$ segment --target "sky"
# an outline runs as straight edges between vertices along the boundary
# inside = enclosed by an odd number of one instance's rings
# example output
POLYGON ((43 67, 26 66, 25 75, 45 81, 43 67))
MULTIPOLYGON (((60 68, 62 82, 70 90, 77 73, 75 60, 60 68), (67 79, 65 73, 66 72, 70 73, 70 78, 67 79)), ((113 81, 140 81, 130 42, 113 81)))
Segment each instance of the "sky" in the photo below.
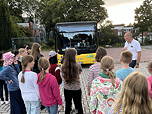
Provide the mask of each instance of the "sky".
POLYGON ((144 0, 104 0, 106 9, 107 9, 108 15, 108 17, 109 15, 108 20, 113 21, 111 22, 115 25, 118 24, 122 24, 129 25, 130 23, 133 24, 134 22, 134 18, 135 14, 134 10, 142 4, 144 0))

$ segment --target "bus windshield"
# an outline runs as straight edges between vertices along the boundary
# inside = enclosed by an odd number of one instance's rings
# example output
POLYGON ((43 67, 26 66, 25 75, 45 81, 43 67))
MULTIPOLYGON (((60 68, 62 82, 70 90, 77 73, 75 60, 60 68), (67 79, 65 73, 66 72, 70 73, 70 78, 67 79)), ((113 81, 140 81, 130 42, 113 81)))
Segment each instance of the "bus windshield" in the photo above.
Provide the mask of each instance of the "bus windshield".
POLYGON ((85 23, 83 24, 73 24, 67 25, 61 24, 63 25, 59 25, 55 26, 57 27, 57 37, 58 35, 56 42, 56 46, 58 50, 59 53, 63 53, 66 49, 70 48, 74 48, 76 49, 78 54, 87 53, 94 53, 97 47, 96 42, 97 41, 96 36, 96 25, 94 24, 87 24, 89 23, 85 24, 85 23))

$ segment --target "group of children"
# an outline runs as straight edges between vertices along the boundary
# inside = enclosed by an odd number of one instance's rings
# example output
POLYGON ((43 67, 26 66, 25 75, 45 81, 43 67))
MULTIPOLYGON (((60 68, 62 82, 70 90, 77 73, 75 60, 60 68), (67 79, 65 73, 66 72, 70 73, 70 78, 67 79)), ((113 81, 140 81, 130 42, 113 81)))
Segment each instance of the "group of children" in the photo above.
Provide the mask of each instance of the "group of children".
MULTIPOLYGON (((101 47, 99 47, 96 52, 96 59, 96 63, 90 66, 89 70, 88 79, 88 93, 90 100, 89 99, 89 104, 90 110, 92 114, 151 114, 152 112, 152 100, 151 102, 152 94, 152 76, 151 76, 146 79, 146 76, 139 72, 136 72, 134 68, 129 67, 130 62, 131 64, 132 57, 132 53, 126 50, 126 51, 121 52, 120 58, 121 68, 117 70, 116 70, 115 74, 113 71, 114 67, 114 61, 112 57, 108 56, 105 49, 101 47)), ((148 66, 148 70, 152 75, 152 62, 150 62, 148 66)))
MULTIPOLYGON (((75 106, 75 108, 79 114, 83 114, 83 110, 81 100, 81 93, 80 80, 79 76, 82 70, 81 66, 80 65, 76 63, 76 55, 77 53, 75 49, 70 49, 66 50, 64 57, 64 61, 62 67, 58 67, 57 53, 54 51, 50 51, 49 55, 49 59, 45 58, 41 53, 41 47, 38 43, 34 43, 32 46, 30 53, 28 54, 26 49, 21 48, 19 51, 2 53, 1 60, 0 58, 1 64, 0 79, 4 81, 7 85, 8 90, 9 92, 10 100, 10 104, 11 114, 40 114, 40 110, 44 108, 46 108, 47 109, 49 114, 57 114, 58 112, 58 108, 61 104, 61 109, 63 109, 64 107, 62 103, 62 97, 61 99, 60 89, 62 89, 62 85, 64 85, 65 106, 65 112, 66 114, 70 114, 72 109, 72 99, 73 99, 75 106), (61 83, 63 82, 64 84, 61 83)), ((2 102, 3 100, 3 93, 1 96, 2 102)), ((9 98, 7 97, 6 101, 9 98)), ((3 91, 2 87, 0 87, 3 91)))
MULTIPOLYGON (((4 85, 5 89, 5 94, 8 94, 6 90, 6 83, 8 89, 10 98, 10 102, 11 114, 40 114, 40 110, 43 108, 47 109, 49 114, 57 114, 59 106, 63 108, 65 107, 65 114, 70 114, 72 109, 72 100, 73 100, 77 114, 83 114, 82 97, 81 85, 80 80, 80 75, 82 71, 81 65, 76 62, 77 51, 72 48, 67 49, 65 52, 63 63, 60 68, 58 65, 57 54, 55 51, 50 51, 49 55, 49 59, 45 58, 41 53, 41 47, 38 43, 34 43, 29 54, 26 49, 19 49, 19 52, 8 52, 1 54, 0 63, 0 83, 4 85), (63 106, 63 99, 60 92, 63 85, 64 91, 64 98, 65 106, 63 106)), ((120 61, 122 65, 122 68, 116 71, 116 73, 113 72, 114 66, 114 61, 112 57, 108 56, 106 51, 103 47, 99 47, 96 52, 96 63, 90 66, 89 70, 88 79, 88 85, 89 107, 92 114, 151 114, 152 110, 151 100, 152 94, 152 76, 147 78, 142 74, 136 71, 132 68, 128 66, 131 61, 132 55, 129 51, 123 51, 121 54, 120 61)), ((148 66, 148 71, 152 74, 152 61, 148 66)), ((2 92, 1 101, 4 101, 3 94, 2 92)), ((6 101, 8 101, 8 95, 6 95, 6 101)), ((0 88, 3 92, 2 86, 0 88)))

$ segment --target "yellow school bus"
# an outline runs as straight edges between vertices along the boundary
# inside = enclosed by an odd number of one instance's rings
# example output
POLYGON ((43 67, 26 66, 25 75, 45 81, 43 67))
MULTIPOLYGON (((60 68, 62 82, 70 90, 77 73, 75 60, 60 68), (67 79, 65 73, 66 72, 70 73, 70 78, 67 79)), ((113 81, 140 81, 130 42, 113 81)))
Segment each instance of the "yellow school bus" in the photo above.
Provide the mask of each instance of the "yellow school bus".
POLYGON ((65 50, 69 48, 74 48, 77 50, 77 54, 76 58, 77 62, 81 63, 82 64, 91 64, 95 63, 95 52, 98 46, 97 41, 98 41, 97 36, 97 23, 93 21, 85 21, 81 22, 71 22, 57 23, 56 26, 56 33, 55 44, 55 48, 58 53, 58 60, 60 65, 62 59, 64 55, 65 50))

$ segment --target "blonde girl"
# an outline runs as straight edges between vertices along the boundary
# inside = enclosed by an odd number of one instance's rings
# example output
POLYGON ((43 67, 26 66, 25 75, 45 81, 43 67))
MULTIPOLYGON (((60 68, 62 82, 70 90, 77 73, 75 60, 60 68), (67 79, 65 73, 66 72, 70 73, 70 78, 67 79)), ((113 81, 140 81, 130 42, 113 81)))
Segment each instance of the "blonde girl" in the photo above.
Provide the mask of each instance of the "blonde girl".
POLYGON ((59 87, 58 83, 56 79, 56 77, 49 73, 49 62, 46 58, 42 57, 41 57, 38 62, 38 63, 40 69, 40 73, 38 75, 38 82, 40 94, 40 97, 42 105, 46 107, 49 113, 50 114, 57 114, 58 112, 58 105, 62 105, 62 101, 61 99, 59 87))
POLYGON ((119 98, 114 106, 114 111, 108 114, 151 114, 152 112, 152 103, 148 95, 148 86, 146 78, 142 73, 138 72, 133 72, 135 73, 132 73, 126 78, 124 83, 123 86, 120 96, 120 98, 119 98))
POLYGON ((94 79, 91 86, 90 97, 90 110, 92 114, 107 114, 111 107, 114 101, 116 96, 119 92, 121 88, 121 82, 117 77, 116 79, 115 75, 113 71, 114 67, 114 62, 112 57, 108 56, 104 56, 101 60, 101 72, 100 72, 98 77, 94 79))
POLYGON ((32 56, 31 55, 27 55, 22 57, 22 71, 19 73, 18 78, 19 82, 19 86, 21 90, 21 92, 26 108, 27 114, 40 114, 40 110, 39 91, 37 83, 38 78, 36 73, 32 71, 31 71, 34 65, 34 60, 32 56))

